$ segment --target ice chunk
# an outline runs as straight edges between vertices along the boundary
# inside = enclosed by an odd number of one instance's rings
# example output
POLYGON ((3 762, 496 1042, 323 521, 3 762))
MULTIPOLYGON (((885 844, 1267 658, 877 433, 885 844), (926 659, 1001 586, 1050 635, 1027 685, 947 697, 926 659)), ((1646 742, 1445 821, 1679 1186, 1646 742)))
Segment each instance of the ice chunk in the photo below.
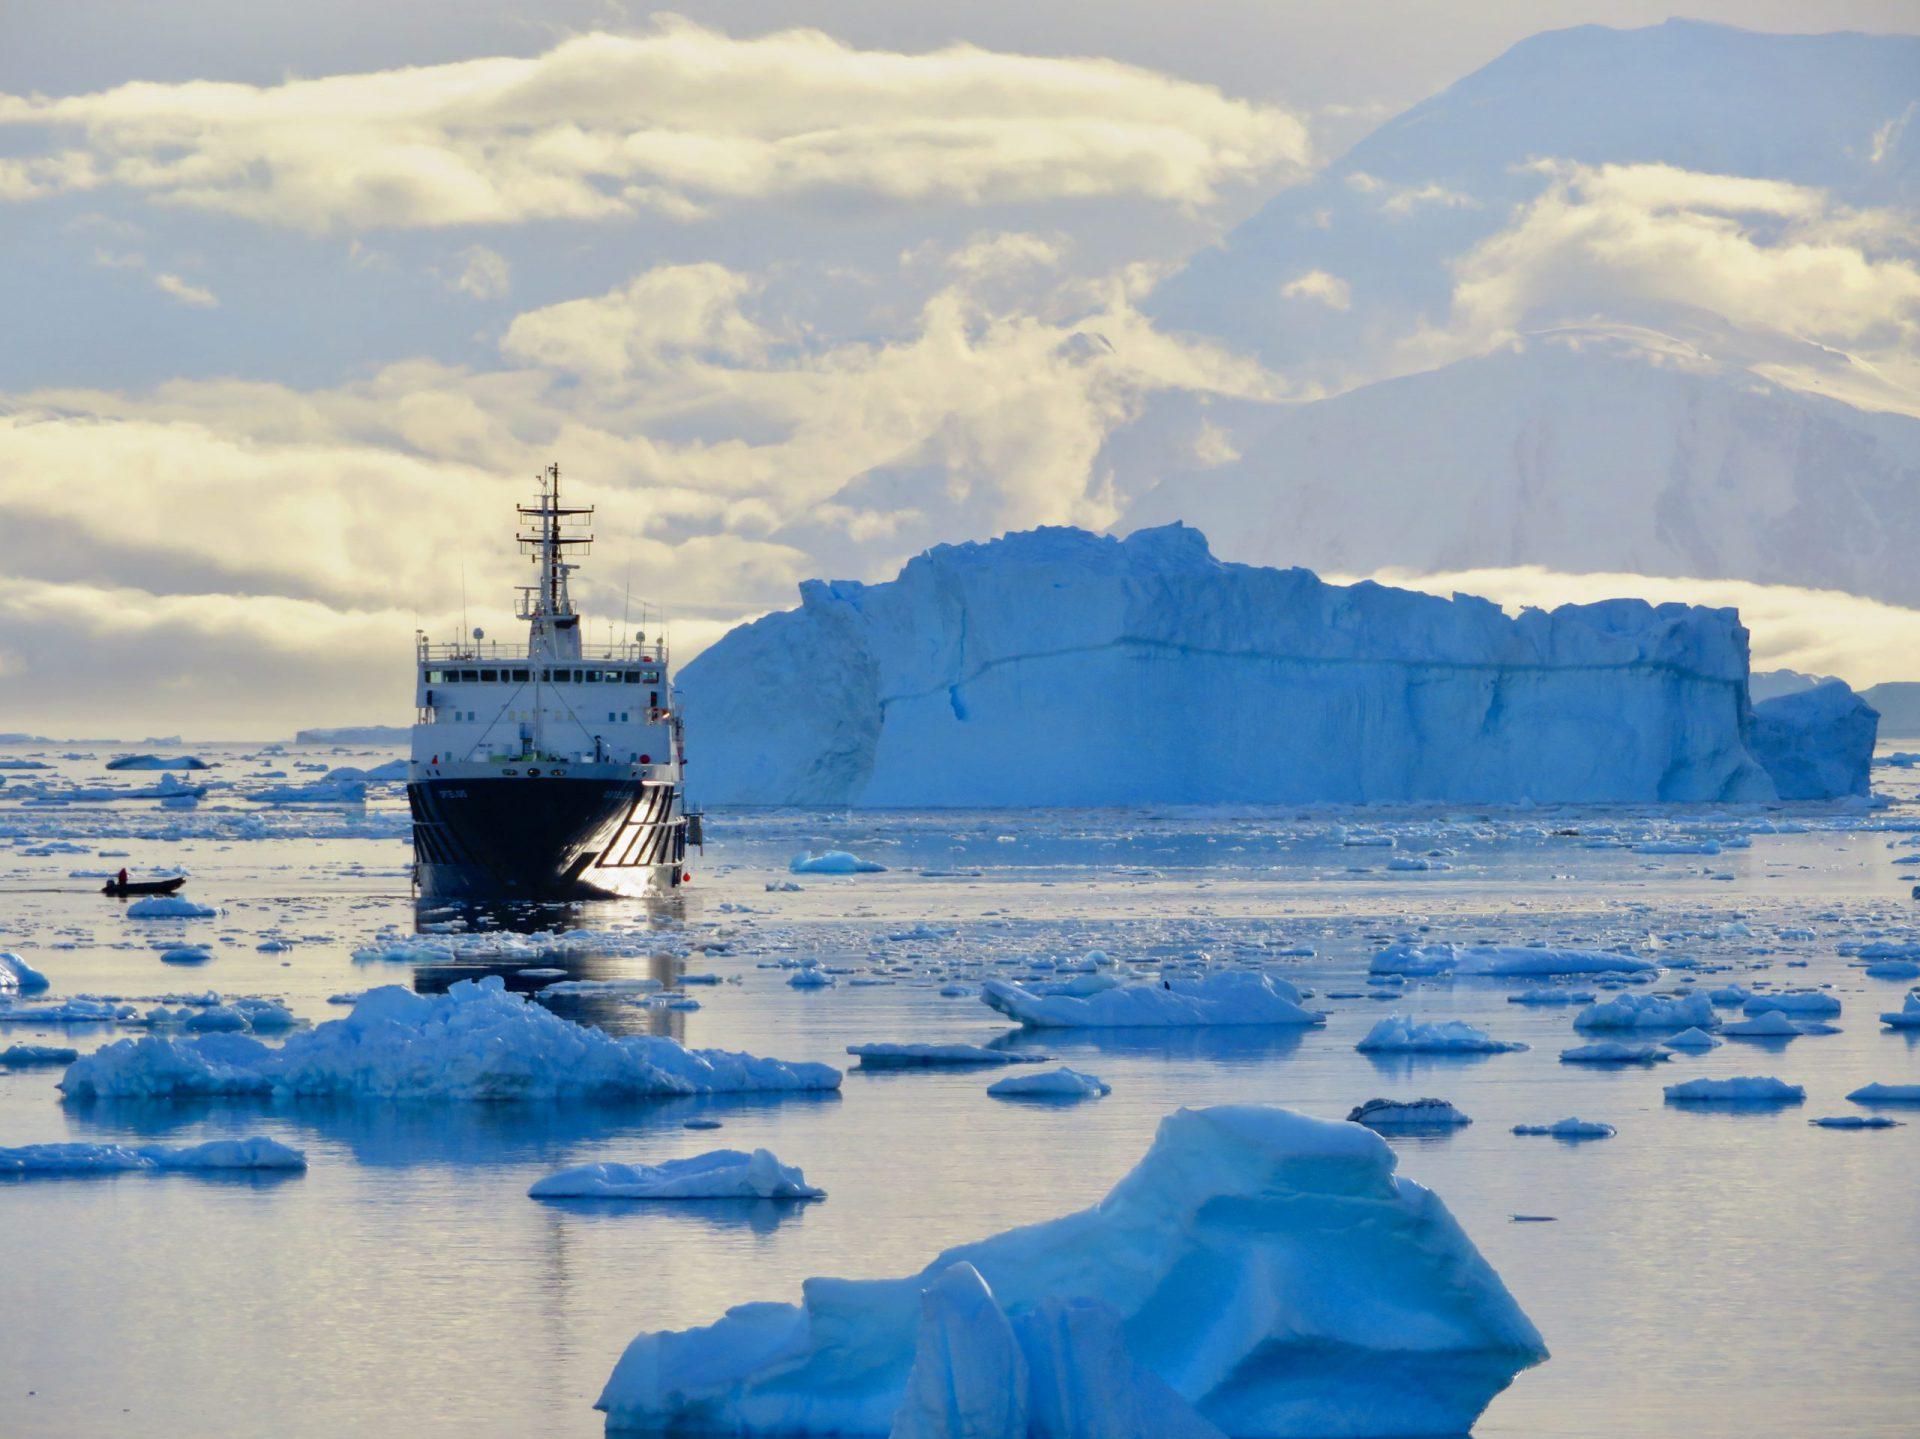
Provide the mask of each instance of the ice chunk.
POLYGON ((798 989, 833 987, 837 982, 836 977, 816 965, 805 965, 795 970, 790 976, 787 982, 789 986, 798 989))
POLYGON ((163 757, 145 753, 120 756, 106 762, 104 767, 110 771, 147 771, 178 770, 187 771, 206 770, 212 766, 195 756, 185 756, 163 757))
POLYGON ((1631 956, 1609 952, 1515 946, 1438 943, 1428 944, 1398 943, 1376 953, 1370 964, 1370 973, 1427 976, 1449 973, 1466 976, 1505 977, 1644 972, 1656 969, 1657 964, 1631 956))
POLYGON ((219 1140, 182 1148, 162 1146, 129 1147, 109 1144, 65 1143, 40 1144, 0 1150, 0 1175, 92 1175, 139 1171, 228 1171, 261 1170, 302 1171, 308 1166, 304 1153, 268 1138, 256 1137, 243 1140, 219 1140))
POLYGON ((1899 1127, 1901 1122, 1882 1116, 1845 1115, 1841 1116, 1819 1117, 1808 1122, 1814 1126, 1832 1129, 1861 1130, 1899 1127))
POLYGON ((534 1198, 591 1198, 669 1200, 759 1199, 792 1200, 825 1198, 825 1191, 808 1185, 800 1168, 783 1164, 769 1151, 763 1148, 748 1152, 726 1149, 652 1165, 632 1165, 604 1162, 564 1170, 536 1181, 527 1193, 534 1198))
POLYGON ((1419 1022, 1396 1015, 1378 1021, 1355 1047, 1362 1052, 1479 1053, 1491 1054, 1526 1050, 1528 1045, 1494 1040, 1483 1031, 1462 1021, 1419 1022))
POLYGON ((1867 795, 1879 717, 1873 708, 1841 680, 1828 680, 1809 689, 1754 703, 1748 748, 1769 774, 1782 800, 1818 800, 1867 795))
POLYGON ((1628 993, 1587 1007, 1574 1020, 1575 1029, 1590 1030, 1657 1028, 1717 1028, 1720 1024, 1706 995, 1666 996, 1628 993))
POLYGON ((0 1066, 15 1068, 50 1066, 63 1066, 71 1063, 78 1058, 79 1051, 68 1047, 31 1044, 14 1044, 4 1049, 0 1049, 0 1066))
POLYGON ((862 1069, 887 1069, 924 1067, 997 1066, 1027 1062, 1043 1062, 1050 1056, 1029 1052, 1011 1051, 964 1043, 937 1044, 927 1043, 866 1043, 847 1046, 846 1052, 859 1060, 862 1069))
POLYGON ((1512 1133, 1518 1136, 1548 1136, 1563 1139, 1578 1140, 1608 1138, 1616 1136, 1617 1131, 1613 1126, 1602 1123, 1586 1121, 1575 1118, 1568 1118, 1546 1125, 1518 1125, 1513 1127, 1512 1133))
POLYGON ((1846 1098, 1854 1102, 1866 1104, 1920 1104, 1920 1084, 1888 1084, 1875 1082, 1865 1085, 1849 1093, 1846 1098))
POLYGON ((709 803, 939 807, 1254 802, 1773 800, 1774 786, 1744 746, 1747 637, 1733 611, 1619 601, 1509 616, 1487 600, 1324 583, 1311 573, 1221 563, 1197 531, 1173 524, 1118 539, 1057 527, 927 551, 886 584, 805 582, 799 607, 733 630, 682 671, 689 715, 710 752, 702 790, 709 803), (1367 744, 1354 744, 1354 715, 1368 716, 1367 744))
POLYGON ((160 954, 160 961, 167 964, 178 965, 199 965, 209 962, 212 958, 211 951, 203 945, 173 946, 160 954))
POLYGON ((42 992, 50 987, 50 981, 17 954, 10 952, 0 952, 0 993, 30 994, 42 992))
POLYGON ((186 1041, 151 1035, 117 1042, 77 1061, 60 1084, 70 1098, 109 1096, 273 1095, 354 1099, 521 1100, 603 1100, 729 1092, 826 1090, 839 1087, 840 1072, 820 1063, 789 1063, 719 1050, 693 1050, 660 1036, 611 1037, 598 1029, 573 1023, 505 987, 499 976, 454 983, 443 995, 420 995, 396 985, 372 989, 358 999, 349 1015, 293 1036, 275 1050, 240 1035, 208 1035, 186 1041))
POLYGON ((1111 1087, 1097 1077, 1065 1067, 1056 1070, 1008 1077, 988 1086, 988 1096, 1005 1099, 1027 1099, 1066 1102, 1103 1097, 1111 1092, 1111 1087))
POLYGON ((1721 1041, 1700 1028, 1694 1026, 1661 1042, 1669 1049, 1702 1051, 1721 1046, 1721 1041))
MULTIPOLYGON (((1045 1431, 1113 1439, 1201 1439, 1190 1427, 1122 1427, 1105 1405, 1126 1409, 1126 1393, 1103 1394, 1102 1376, 1134 1365, 1225 1434, 1272 1437, 1463 1433, 1517 1372, 1546 1357, 1540 1336, 1439 1200, 1422 1186, 1395 1176, 1392 1149, 1368 1130, 1267 1108, 1225 1107, 1169 1115, 1143 1161, 1094 1208, 946 1252, 918 1275, 898 1280, 807 1280, 799 1304, 744 1304, 705 1329, 640 1335, 626 1350, 599 1399, 610 1430, 877 1437, 889 1433, 918 1359, 922 1295, 959 1263, 971 1266, 1002 1313, 1019 1315, 1034 1386, 1028 1431, 1045 1415, 1083 1414, 1088 1427, 1045 1431), (1118 1316, 1098 1345, 1074 1341, 1074 1324, 1052 1307, 1099 1303, 1118 1316), (1112 1347, 1116 1334, 1132 1364, 1123 1367, 1112 1347)), ((986 1344, 984 1301, 971 1289, 947 1311, 964 1335, 969 1366, 1008 1351, 986 1344)), ((937 1352, 920 1368, 940 1373, 937 1352)))
POLYGON ((1920 1028, 1920 994, 1910 992, 1906 995, 1902 1010, 1883 1013, 1879 1016, 1882 1023, 1894 1028, 1920 1028))
POLYGON ((1166 976, 1156 982, 1129 984, 1106 988, 1089 995, 1043 994, 1008 981, 989 979, 982 984, 981 998, 986 1004, 1028 1027, 1175 1027, 1229 1025, 1313 1026, 1325 1023, 1325 1014, 1302 1007, 1300 990, 1277 976, 1249 970, 1228 970, 1196 976, 1166 976))
POLYGON ((1740 1104, 1758 1106, 1796 1104, 1805 1101, 1805 1090, 1800 1086, 1788 1084, 1775 1077, 1700 1078, 1665 1087, 1664 1094, 1668 1103, 1740 1104))
POLYGON ((182 896, 175 894, 148 896, 130 903, 125 910, 126 917, 145 919, 174 918, 214 918, 219 911, 211 907, 201 905, 182 896))
POLYGON ((1561 1063, 1616 1065, 1634 1064, 1645 1066, 1672 1060, 1671 1052, 1652 1044, 1631 1044, 1614 1041, 1603 1041, 1563 1050, 1559 1057, 1561 1063))
POLYGON ((1346 1120, 1374 1129, 1389 1131, 1435 1128, 1453 1128, 1471 1124, 1471 1119, 1447 1101, 1429 1097, 1410 1101, 1374 1098, 1351 1110, 1346 1120))
POLYGON ((0 1005, 0 1023, 43 1024, 85 1024, 108 1023, 136 1018, 137 1012, 133 1005, 114 1001, 76 997, 56 1004, 22 1005, 0 1005))
POLYGON ((920 1315, 904 1397, 892 1423, 890 1439, 1025 1439, 1029 1433, 1027 1365, 1009 1321, 977 1269, 962 1260, 935 1275, 920 1295, 920 1315))
POLYGON ((1768 1010, 1753 1018, 1727 1024, 1719 1031, 1728 1038, 1751 1039, 1796 1038, 1809 1031, 1788 1018, 1786 1014, 1776 1010, 1768 1010))
POLYGON ((1796 1015, 1831 1016, 1840 1014, 1842 1010, 1841 1002, 1831 994, 1814 990, 1756 994, 1744 1003, 1744 1012, 1750 1016, 1773 1012, 1796 1015))
POLYGON ((275 807, 306 805, 363 805, 367 796, 367 783, 361 779, 324 779, 309 784, 273 786, 243 793, 242 797, 252 802, 275 807))
POLYGON ((816 854, 805 852, 792 858, 789 863, 790 872, 798 874, 857 874, 885 872, 887 866, 861 858, 849 852, 834 850, 816 854))

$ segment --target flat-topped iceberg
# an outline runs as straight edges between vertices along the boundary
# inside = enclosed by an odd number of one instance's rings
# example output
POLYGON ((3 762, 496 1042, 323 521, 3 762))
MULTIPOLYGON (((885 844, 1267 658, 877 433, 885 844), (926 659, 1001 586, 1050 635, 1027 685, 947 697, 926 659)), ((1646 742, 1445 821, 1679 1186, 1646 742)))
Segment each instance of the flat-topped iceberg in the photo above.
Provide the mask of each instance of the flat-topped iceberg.
POLYGON ((1396 943, 1374 955, 1369 967, 1373 974, 1396 974, 1414 977, 1442 975, 1509 977, 1648 972, 1657 968, 1654 963, 1628 955, 1609 952, 1559 948, 1447 943, 1396 943))
POLYGON ((1013 1051, 965 1043, 897 1043, 875 1042, 847 1046, 846 1052, 858 1060, 862 1069, 888 1069, 979 1066, 1002 1066, 1016 1063, 1045 1061, 1049 1056, 1029 1052, 1013 1051))
POLYGON ((1396 1015, 1379 1021, 1354 1047, 1363 1053, 1434 1053, 1487 1054, 1523 1051, 1529 1047, 1523 1043, 1498 1041, 1476 1027, 1459 1020, 1422 1022, 1396 1015))
POLYGON ((1615 1137, 1617 1131, 1613 1126, 1602 1123, 1581 1120, 1576 1117, 1570 1117, 1545 1125, 1515 1125, 1511 1132, 1517 1136, 1531 1136, 1552 1137, 1567 1140, 1583 1140, 1615 1137))
POLYGON ((1487 599, 1325 583, 1312 573, 1219 562, 1196 530, 1175 524, 1117 539, 1068 528, 1044 528, 985 543, 938 546, 915 558, 890 582, 806 581, 799 607, 734 629, 682 671, 689 720, 704 737, 703 797, 715 804, 1009 807, 1163 803, 1772 801, 1776 788, 1746 747, 1748 638, 1734 611, 1624 599, 1509 615, 1487 599))
POLYGON ((987 1095, 996 1098, 1064 1102, 1103 1097, 1111 1093, 1111 1087, 1095 1076, 1064 1067, 1049 1071, 1011 1076, 988 1086, 987 1095))
POLYGON ((304 1171, 308 1165, 304 1153, 268 1138, 258 1137, 241 1140, 218 1140, 187 1147, 151 1146, 130 1147, 110 1144, 54 1143, 0 1149, 0 1176, 87 1176, 130 1172, 227 1171, 304 1171))
POLYGON ((1167 976, 1155 982, 1115 985, 1084 995, 1043 993, 1006 980, 988 979, 982 984, 981 1001, 1025 1026, 1042 1028, 1173 1027, 1235 1025, 1313 1026, 1325 1023, 1325 1014, 1304 1008, 1299 988, 1274 975, 1250 970, 1226 970, 1194 977, 1167 976))
POLYGON ((1722 1105, 1773 1106, 1802 1103, 1806 1097, 1804 1087, 1790 1084, 1773 1077, 1747 1076, 1727 1078, 1700 1078, 1665 1087, 1664 1093, 1667 1103, 1722 1105))
POLYGON ((1775 1012, 1792 1015, 1831 1016, 1842 1013, 1842 1002, 1832 994, 1816 990, 1758 993, 1747 1000, 1743 1007, 1746 1014, 1752 1016, 1775 1012))
POLYGON ((150 1035, 109 1045, 75 1062, 60 1084, 69 1098, 252 1095, 354 1099, 511 1100, 601 1100, 737 1092, 827 1090, 839 1087, 840 1071, 818 1063, 790 1063, 720 1050, 695 1050, 658 1036, 611 1037, 601 1030, 568 1021, 490 977, 454 983, 443 995, 420 995, 397 985, 372 989, 358 999, 349 1015, 292 1036, 277 1050, 243 1034, 206 1034, 190 1040, 150 1035))
POLYGON ((1189 1411, 1224 1435, 1273 1439, 1463 1433, 1515 1374, 1546 1357, 1541 1337, 1436 1195, 1396 1174, 1392 1148, 1366 1129, 1269 1108, 1231 1106, 1170 1114, 1144 1159, 1094 1208, 947 1251, 916 1275, 896 1280, 808 1279, 798 1304, 746 1303, 704 1329, 640 1334, 624 1353, 598 1401, 611 1431, 807 1436, 1100 1434, 1193 1439, 1189 1411), (1121 1427, 1054 1428, 1063 1407, 1090 1420, 1106 1394, 1121 1427), (947 1412, 971 1413, 1000 1428, 940 1428, 947 1412))
POLYGON ((651 1165, 602 1162, 564 1170, 534 1182, 527 1193, 534 1198, 569 1198, 673 1200, 762 1199, 795 1200, 824 1198, 826 1192, 807 1184, 800 1167, 784 1165, 765 1148, 748 1152, 726 1149, 651 1165))

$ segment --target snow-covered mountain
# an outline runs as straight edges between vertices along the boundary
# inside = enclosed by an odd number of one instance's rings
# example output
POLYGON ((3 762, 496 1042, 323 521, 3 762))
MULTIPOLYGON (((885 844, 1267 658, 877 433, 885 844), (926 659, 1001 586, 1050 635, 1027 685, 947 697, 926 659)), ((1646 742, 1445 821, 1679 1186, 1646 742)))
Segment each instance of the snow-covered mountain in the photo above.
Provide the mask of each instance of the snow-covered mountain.
POLYGON ((1227 558, 1358 574, 1392 566, 1438 571, 1532 563, 1564 571, 1719 577, 1843 590, 1910 605, 1920 599, 1920 419, 1863 410, 1776 383, 1669 336, 1638 328, 1591 326, 1533 335, 1477 357, 1308 403, 1236 410, 1226 422, 1244 449, 1228 463, 1179 469, 1175 445, 1159 444, 1150 487, 1132 505, 1130 524, 1184 520, 1212 534, 1227 558))
POLYGON ((1485 599, 1439 597, 1370 584, 1330 586, 1308 572, 1220 563, 1194 529, 1170 525, 1120 540, 1057 527, 927 551, 888 583, 806 582, 800 607, 735 629, 682 672, 702 799, 709 803, 988 807, 1240 802, 1770 800, 1775 786, 1748 750, 1747 635, 1731 610, 1624 600, 1509 616, 1485 599))

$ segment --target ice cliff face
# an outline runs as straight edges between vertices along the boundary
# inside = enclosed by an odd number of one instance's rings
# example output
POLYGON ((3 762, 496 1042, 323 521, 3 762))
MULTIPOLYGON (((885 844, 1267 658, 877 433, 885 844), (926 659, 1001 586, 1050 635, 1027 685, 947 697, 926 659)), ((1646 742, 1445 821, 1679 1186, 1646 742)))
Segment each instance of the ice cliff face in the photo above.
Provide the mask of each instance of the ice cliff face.
POLYGON ((928 551, 888 583, 806 582, 799 609, 766 617, 727 636, 682 673, 701 796, 709 803, 892 806, 1087 806, 1149 803, 1740 801, 1773 799, 1773 785, 1746 749, 1748 638, 1734 611, 1623 600, 1508 616, 1487 600, 1324 583, 1310 572, 1221 563, 1196 530, 1173 524, 1119 540, 1072 529, 1045 529, 928 551))
POLYGON ((1813 799, 1868 794, 1871 762, 1879 721, 1878 712, 1842 681, 1830 680, 1800 692, 1778 696, 1755 706, 1750 748, 1769 773, 1782 799, 1813 799))

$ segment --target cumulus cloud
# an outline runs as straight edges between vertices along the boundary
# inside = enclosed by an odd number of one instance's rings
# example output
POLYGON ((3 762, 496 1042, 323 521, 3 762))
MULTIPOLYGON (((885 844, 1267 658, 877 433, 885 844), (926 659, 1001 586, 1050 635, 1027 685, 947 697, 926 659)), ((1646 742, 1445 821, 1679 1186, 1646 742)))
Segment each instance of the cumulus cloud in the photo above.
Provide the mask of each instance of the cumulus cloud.
POLYGON ((451 289, 477 300, 487 301, 505 297, 511 289, 511 268, 507 259, 496 251, 482 245, 474 245, 462 250, 456 258, 461 262, 461 268, 447 280, 451 289))
POLYGON ((216 82, 134 83, 97 93, 55 98, 0 96, 0 130, 44 141, 49 153, 0 161, 0 200, 114 185, 166 202, 318 231, 505 223, 547 218, 596 219, 644 210, 691 218, 727 202, 851 195, 892 202, 997 203, 1124 195, 1187 206, 1208 205, 1225 184, 1298 170, 1309 158, 1305 125, 1284 109, 1227 98, 1215 88, 1107 60, 1016 56, 959 44, 923 55, 856 49, 818 31, 792 30, 742 40, 675 18, 639 34, 581 34, 533 58, 502 57, 259 86, 216 82))
POLYGON ((1637 302, 1705 309, 1740 325, 1761 326, 1836 345, 1909 350, 1920 333, 1920 270, 1909 256, 1920 247, 1920 229, 1910 217, 1886 210, 1851 211, 1818 189, 1774 180, 1697 173, 1663 165, 1584 165, 1552 160, 1536 165, 1550 183, 1507 227, 1458 261, 1454 327, 1481 338, 1546 317, 1610 311, 1637 302))
POLYGON ((1348 310, 1351 305, 1351 288, 1347 281, 1322 269, 1311 269, 1285 284, 1281 291, 1282 297, 1313 302, 1338 311, 1348 310))
POLYGON ((1486 596, 1513 612, 1528 606, 1544 608, 1623 597, 1737 608, 1750 631, 1754 670, 1782 668, 1842 677, 1857 687, 1913 678, 1920 645, 1920 612, 1841 592, 1722 579, 1656 577, 1625 573, 1560 573, 1536 565, 1435 573, 1388 568, 1368 576, 1382 583, 1444 595, 1460 592, 1486 596))
POLYGON ((738 361, 763 353, 767 336, 741 311, 740 303, 753 287, 750 280, 718 264, 708 262, 651 269, 606 294, 558 303, 517 316, 505 334, 501 347, 509 356, 546 367, 611 378, 638 372, 656 373, 683 360, 738 361))

